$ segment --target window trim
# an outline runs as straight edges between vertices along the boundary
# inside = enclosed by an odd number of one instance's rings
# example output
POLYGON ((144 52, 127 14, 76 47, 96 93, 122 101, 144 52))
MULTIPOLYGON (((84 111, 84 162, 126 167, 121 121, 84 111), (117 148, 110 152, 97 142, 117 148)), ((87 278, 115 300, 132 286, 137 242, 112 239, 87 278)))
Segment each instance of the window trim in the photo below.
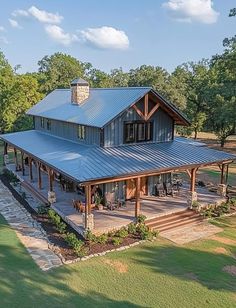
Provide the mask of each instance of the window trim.
POLYGON ((79 124, 77 126, 77 138, 80 140, 85 140, 86 136, 86 130, 85 125, 79 124))
POLYGON ((124 122, 123 133, 123 142, 124 144, 135 143, 140 143, 144 142, 153 141, 153 121, 147 121, 149 122, 138 120, 134 121, 126 121, 124 122), (138 127, 139 124, 144 124, 145 126, 145 139, 139 140, 138 136, 139 132, 138 127), (127 125, 128 125, 131 124, 133 125, 133 132, 134 130, 133 136, 134 136, 132 140, 127 141, 127 125), (148 127, 150 127, 149 133, 150 131, 150 136, 151 137, 147 138, 148 134, 148 127))

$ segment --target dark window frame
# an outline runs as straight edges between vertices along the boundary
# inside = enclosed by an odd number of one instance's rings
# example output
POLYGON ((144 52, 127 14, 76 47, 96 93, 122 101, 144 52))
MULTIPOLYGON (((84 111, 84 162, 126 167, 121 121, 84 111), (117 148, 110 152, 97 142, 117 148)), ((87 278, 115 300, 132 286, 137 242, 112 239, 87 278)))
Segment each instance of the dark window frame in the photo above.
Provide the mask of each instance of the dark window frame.
POLYGON ((77 138, 80 140, 85 140, 86 134, 86 130, 85 125, 78 124, 77 129, 77 138))
POLYGON ((51 129, 51 120, 50 119, 46 119, 46 129, 50 131, 51 129))
POLYGON ((144 121, 139 120, 135 121, 128 121, 124 122, 123 135, 123 140, 124 144, 133 143, 139 143, 144 142, 153 141, 153 121, 144 121), (132 125, 133 134, 131 135, 132 137, 130 138, 126 138, 128 137, 128 133, 127 129, 128 125, 132 125), (138 125, 144 125, 144 134, 145 134, 144 138, 140 138, 140 130, 139 132, 140 126, 138 125))
POLYGON ((40 119, 40 124, 41 128, 45 128, 45 121, 43 120, 45 120, 42 116, 40 119))

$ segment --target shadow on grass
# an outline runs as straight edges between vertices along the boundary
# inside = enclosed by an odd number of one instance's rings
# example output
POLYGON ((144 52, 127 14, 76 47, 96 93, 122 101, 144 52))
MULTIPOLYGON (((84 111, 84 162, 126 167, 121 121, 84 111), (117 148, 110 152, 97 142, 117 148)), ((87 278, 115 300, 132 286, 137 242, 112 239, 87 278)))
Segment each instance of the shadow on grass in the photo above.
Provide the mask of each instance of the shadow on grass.
POLYGON ((87 293, 77 292, 65 282, 65 274, 67 277, 71 273, 73 269, 65 266, 55 271, 51 271, 46 273, 42 272, 32 260, 27 253, 24 253, 24 248, 20 247, 17 249, 4 245, 0 245, 0 289, 1 307, 56 307, 137 307, 141 307, 126 301, 118 301, 111 299, 100 293, 92 291, 87 293))
POLYGON ((137 259, 134 261, 154 271, 162 274, 177 277, 175 278, 191 281, 195 281, 208 288, 208 289, 232 291, 236 291, 236 277, 224 272, 223 271, 224 266, 231 265, 236 265, 236 260, 231 257, 231 256, 186 248, 187 247, 169 246, 161 246, 157 247, 144 247, 137 255, 137 259))

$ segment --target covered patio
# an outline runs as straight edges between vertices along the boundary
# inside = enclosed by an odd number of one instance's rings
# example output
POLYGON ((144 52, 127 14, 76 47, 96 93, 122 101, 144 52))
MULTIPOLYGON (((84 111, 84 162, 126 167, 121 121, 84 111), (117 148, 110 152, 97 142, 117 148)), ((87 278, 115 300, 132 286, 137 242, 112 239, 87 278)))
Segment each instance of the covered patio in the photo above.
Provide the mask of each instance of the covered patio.
MULTIPOLYGON (((146 215, 147 219, 151 219, 162 216, 183 211, 188 208, 188 205, 186 196, 189 191, 189 183, 184 183, 179 192, 179 193, 174 196, 166 196, 162 197, 150 196, 140 197, 140 207, 139 214, 146 215)), ((126 226, 130 223, 135 221, 135 217, 136 199, 132 200, 126 200, 124 205, 117 209, 111 210, 103 209, 105 210, 91 209, 91 213, 93 214, 94 226, 93 233, 97 235, 106 232, 126 226)), ((53 189, 56 195, 56 202, 50 206, 72 227, 79 233, 83 234, 84 230, 84 226, 82 214, 73 207, 72 200, 84 199, 84 195, 78 195, 78 192, 69 192, 63 190, 58 182, 54 182, 53 189)), ((36 199, 40 194, 43 198, 40 200, 47 200, 48 196, 48 187, 50 186, 48 174, 45 172, 41 172, 41 190, 38 186, 38 179, 37 168, 33 165, 31 174, 28 166, 25 166, 23 176, 22 171, 16 171, 15 164, 12 163, 7 165, 7 168, 15 174, 22 182, 22 186, 27 189, 31 186, 30 192, 36 195, 36 199)), ((225 198, 207 190, 207 188, 196 187, 196 191, 198 196, 198 202, 202 205, 221 203, 225 198)))

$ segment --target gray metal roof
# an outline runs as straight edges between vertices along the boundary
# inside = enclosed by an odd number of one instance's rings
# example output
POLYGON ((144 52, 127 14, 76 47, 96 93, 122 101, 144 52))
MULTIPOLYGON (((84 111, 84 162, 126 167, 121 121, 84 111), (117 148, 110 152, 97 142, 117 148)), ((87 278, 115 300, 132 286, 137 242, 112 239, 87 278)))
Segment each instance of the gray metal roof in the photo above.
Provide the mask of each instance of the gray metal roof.
POLYGON ((175 136, 175 139, 176 141, 188 144, 191 144, 195 146, 206 146, 206 143, 200 142, 195 140, 191 138, 182 137, 178 136, 175 136))
POLYGON ((151 88, 147 87, 140 87, 134 88, 130 87, 126 88, 90 88, 90 93, 89 98, 80 105, 71 104, 71 89, 59 89, 55 90, 48 95, 41 101, 30 109, 27 114, 35 116, 40 116, 53 119, 79 124, 98 127, 102 127, 109 122, 115 117, 150 91, 151 88))
POLYGON ((213 150, 206 147, 199 147, 192 145, 175 141, 163 143, 155 143, 132 145, 128 145, 117 147, 103 148, 95 146, 86 146, 37 131, 27 131, 1 135, 0 137, 8 142, 38 158, 43 162, 80 182, 84 182, 97 179, 110 178, 125 175, 142 173, 147 172, 160 171, 164 169, 181 167, 200 164, 207 164, 231 160, 235 160, 236 156, 222 151, 213 150))

